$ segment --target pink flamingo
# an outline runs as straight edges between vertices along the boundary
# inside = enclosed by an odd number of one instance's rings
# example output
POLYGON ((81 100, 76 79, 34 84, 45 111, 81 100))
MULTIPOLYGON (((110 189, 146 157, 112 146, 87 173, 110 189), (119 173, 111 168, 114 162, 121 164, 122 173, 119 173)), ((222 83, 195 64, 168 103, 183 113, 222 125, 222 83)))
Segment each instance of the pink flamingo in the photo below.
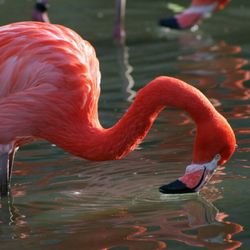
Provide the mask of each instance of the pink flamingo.
MULTIPOLYGON (((173 17, 168 17, 160 20, 158 25, 176 29, 187 29, 192 27, 204 18, 213 12, 224 8, 228 4, 230 0, 192 0, 191 6, 181 13, 173 17)), ((116 0, 116 6, 114 32, 114 37, 119 41, 123 41, 125 37, 125 16, 126 0, 116 0)))
POLYGON ((73 31, 63 26, 37 22, 21 22, 0 27, 0 121, 0 186, 2 195, 7 194, 15 152, 19 146, 37 139, 44 139, 60 147, 74 155, 90 160, 99 161, 121 159, 134 149, 145 137, 159 113, 167 106, 173 106, 187 111, 196 123, 197 129, 192 164, 188 166, 186 174, 178 180, 178 184, 161 187, 161 192, 193 192, 198 190, 206 183, 218 164, 224 164, 231 156, 234 151, 236 143, 234 133, 226 120, 199 90, 178 79, 164 76, 156 78, 138 92, 134 102, 124 116, 113 127, 105 129, 101 125, 98 118, 98 100, 100 92, 100 80, 99 63, 93 47, 73 31))
POLYGON ((162 19, 160 19, 159 24, 159 25, 175 29, 187 29, 192 27, 205 17, 214 12, 223 8, 228 4, 230 0, 192 0, 191 5, 188 9, 185 10, 181 13, 173 17, 169 17, 162 19))

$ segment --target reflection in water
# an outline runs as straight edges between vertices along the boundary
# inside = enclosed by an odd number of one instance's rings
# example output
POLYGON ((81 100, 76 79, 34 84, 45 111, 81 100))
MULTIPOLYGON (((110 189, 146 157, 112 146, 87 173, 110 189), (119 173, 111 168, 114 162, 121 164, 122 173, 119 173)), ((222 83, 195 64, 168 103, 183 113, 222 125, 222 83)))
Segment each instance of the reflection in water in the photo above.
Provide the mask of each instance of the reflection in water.
MULTIPOLYGON (((45 145, 34 144, 19 152, 17 157, 22 160, 16 163, 14 175, 16 179, 12 198, 0 200, 0 235, 1 249, 52 249, 121 250, 191 249, 195 248, 216 249, 237 249, 243 243, 248 246, 247 231, 239 234, 243 229, 239 223, 248 228, 246 220, 248 213, 241 212, 248 209, 247 201, 240 209, 238 201, 247 200, 242 191, 242 181, 237 187, 241 192, 238 199, 232 201, 231 194, 223 198, 223 184, 218 184, 225 176, 226 170, 221 167, 207 187, 201 191, 206 196, 206 200, 198 196, 172 200, 153 192, 160 183, 169 181, 179 175, 184 162, 191 157, 186 147, 192 147, 192 138, 190 139, 189 133, 193 134, 191 120, 185 115, 180 116, 168 109, 167 115, 168 121, 158 122, 159 131, 149 135, 150 141, 143 145, 144 151, 136 151, 124 161, 108 163, 93 163, 81 161, 65 154, 57 148, 45 145), (220 211, 211 203, 221 199, 220 211), (167 142, 162 144, 163 136, 167 135, 167 142)), ((154 56, 151 61, 140 63, 144 66, 148 63, 154 64, 162 59, 162 64, 157 64, 154 68, 146 67, 150 76, 155 74, 155 70, 166 70, 174 64, 180 73, 176 76, 195 85, 209 96, 215 105, 220 109, 224 108, 225 115, 234 119, 239 146, 238 152, 249 153, 249 126, 246 122, 250 115, 249 96, 249 89, 246 85, 250 73, 246 66, 248 62, 242 54, 240 46, 215 41, 209 36, 197 33, 183 32, 176 38, 180 45, 180 50, 173 52, 175 47, 155 39, 147 45, 140 43, 140 51, 145 51, 154 56), (165 58, 165 53, 171 55, 165 58), (159 44, 159 49, 155 44, 159 44)), ((117 51, 123 85, 124 96, 127 101, 132 101, 135 95, 132 73, 133 69, 129 62, 129 49, 125 43, 117 45, 117 51)), ((248 157, 238 157, 245 165, 245 170, 249 169, 248 157)), ((232 191, 232 181, 228 190, 232 191)))
MULTIPOLYGON (((240 57, 241 50, 240 46, 228 45, 224 40, 217 43, 214 42, 211 37, 189 33, 183 33, 179 39, 181 47, 184 53, 187 48, 195 50, 193 54, 183 55, 178 57, 178 66, 180 69, 181 77, 187 79, 188 82, 199 82, 198 87, 206 91, 206 95, 217 99, 217 101, 221 99, 230 100, 248 100, 250 96, 250 90, 243 84, 250 79, 250 71, 241 68, 250 63, 246 59, 240 57)), ((239 112, 234 112, 232 113, 236 114, 239 112)))
MULTIPOLYGON (((236 249, 241 246, 241 242, 235 240, 234 235, 242 231, 242 226, 234 222, 227 220, 228 214, 218 210, 210 201, 218 199, 222 197, 221 193, 215 195, 212 188, 208 190, 214 196, 206 200, 198 196, 173 200, 164 200, 165 196, 158 197, 154 193, 154 198, 147 200, 139 199, 132 202, 128 198, 135 195, 125 197, 121 191, 133 192, 137 187, 128 188, 120 178, 125 178, 127 184, 132 179, 123 172, 124 166, 120 165, 120 171, 117 167, 116 172, 120 179, 121 186, 113 185, 114 173, 106 171, 105 175, 101 175, 99 168, 84 172, 80 183, 75 179, 70 180, 70 175, 67 180, 68 185, 75 185, 77 191, 67 190, 60 197, 56 197, 51 204, 44 204, 41 198, 40 202, 32 202, 18 209, 18 205, 12 205, 9 201, 2 205, 2 219, 1 235, 11 235, 18 239, 23 239, 30 247, 39 245, 43 248, 53 245, 53 249, 78 249, 87 247, 88 250, 105 249, 115 250, 122 249, 142 250, 151 249, 175 249, 184 245, 196 247, 204 247, 208 249, 236 249), (33 224, 29 222, 23 214, 33 215, 33 224), (83 207, 84 200, 92 208, 86 212, 83 207), (112 194, 105 200, 96 196, 112 194), (119 196, 118 207, 113 200, 119 196), (76 198, 80 200, 79 204, 75 202, 76 198), (83 182, 83 176, 88 180, 83 182), (91 195, 91 199, 85 196, 91 195), (115 206, 110 205, 113 201, 115 206)), ((244 83, 250 73, 238 74, 246 78, 240 79, 242 88, 238 88, 239 85, 232 81, 228 87, 225 79, 232 79, 229 74, 231 69, 245 71, 240 69, 246 61, 233 59, 228 65, 228 70, 221 70, 219 65, 223 63, 227 64, 227 60, 218 60, 225 54, 227 58, 230 53, 240 53, 239 48, 221 43, 215 46, 211 38, 203 41, 189 38, 194 47, 199 49, 193 54, 179 57, 178 65, 186 81, 193 82, 199 80, 198 87, 204 90, 209 95, 215 99, 215 103, 220 106, 221 99, 226 99, 231 88, 235 88, 240 92, 245 93, 244 83), (219 89, 227 89, 229 92, 219 91, 213 92, 216 84, 219 89)), ((133 100, 135 93, 133 89, 134 81, 131 75, 132 69, 128 61, 128 48, 122 43, 117 48, 124 85, 125 98, 129 101, 133 100)), ((45 186, 49 184, 52 190, 61 192, 65 186, 65 180, 61 176, 67 176, 67 173, 49 173, 38 182, 45 193, 45 202, 49 203, 45 186)), ((138 176, 138 188, 145 182, 138 176)), ((171 147, 178 140, 175 134, 171 147)), ((184 118, 183 125, 189 123, 189 119, 184 118)), ((160 157, 166 157, 166 151, 164 147, 164 154, 160 153, 160 157)), ((233 106, 233 112, 237 114, 236 110, 233 106)), ((74 170, 70 170, 70 174, 74 174, 74 170)), ((169 122, 176 123, 175 119, 169 122)), ((188 41, 183 35, 183 40, 188 41)), ((145 161, 143 169, 145 172, 145 161)))
POLYGON ((29 237, 30 235, 30 230, 29 230, 25 215, 21 214, 17 206, 13 205, 13 200, 12 196, 8 196, 10 197, 5 197, 1 199, 0 220, 0 239, 4 241, 6 240, 13 239, 11 240, 18 239, 25 239, 29 237))
POLYGON ((125 38, 122 42, 118 43, 117 44, 117 48, 118 62, 120 67, 119 72, 121 73, 122 85, 122 89, 124 97, 127 101, 132 102, 136 94, 136 93, 133 89, 133 88, 135 84, 134 80, 131 74, 133 70, 133 67, 130 65, 129 60, 129 49, 127 45, 126 47, 126 43, 125 38))
MULTIPOLYGON (((180 197, 161 195, 159 200, 156 199, 146 202, 142 199, 137 201, 133 206, 123 207, 116 209, 110 209, 94 214, 85 214, 78 210, 74 215, 67 217, 67 214, 63 215, 63 211, 55 211, 56 218, 52 218, 48 224, 44 223, 42 228, 35 224, 28 224, 24 215, 21 215, 20 209, 13 205, 11 200, 2 200, 1 215, 1 235, 8 235, 14 239, 19 239, 26 240, 31 247, 40 242, 41 246, 49 245, 53 245, 53 249, 78 249, 88 245, 88 250, 95 249, 119 249, 119 247, 126 247, 126 249, 167 249, 173 245, 184 244, 197 247, 205 247, 208 249, 236 249, 242 246, 240 242, 233 240, 233 236, 243 230, 240 225, 230 221, 226 221, 227 214, 221 212, 211 203, 198 195, 185 195, 180 197), (67 218, 67 223, 60 220, 60 216, 67 218), (157 205, 157 212, 154 210, 157 205)), ((31 214, 35 214, 31 206, 22 209, 31 214)), ((40 216, 46 218, 46 211, 40 216)))
POLYGON ((171 211, 159 210, 156 214, 151 211, 143 211, 144 217, 143 215, 135 229, 138 228, 138 232, 134 233, 133 236, 128 238, 138 240, 148 240, 148 238, 158 244, 159 248, 164 245, 161 243, 165 241, 166 245, 162 248, 166 247, 169 240, 173 240, 197 247, 200 246, 228 249, 236 249, 241 245, 240 243, 232 240, 232 235, 241 231, 242 227, 235 223, 222 221, 227 215, 218 211, 212 204, 200 197, 188 200, 184 202, 177 202, 177 208, 171 211))

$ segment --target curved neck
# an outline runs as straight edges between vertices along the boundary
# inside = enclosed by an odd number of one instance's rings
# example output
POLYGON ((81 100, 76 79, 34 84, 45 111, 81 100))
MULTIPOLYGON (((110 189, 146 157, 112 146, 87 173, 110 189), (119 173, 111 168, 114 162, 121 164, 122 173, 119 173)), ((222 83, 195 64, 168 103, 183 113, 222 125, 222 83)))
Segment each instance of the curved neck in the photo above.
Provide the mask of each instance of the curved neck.
MULTIPOLYGON (((84 118, 84 124, 81 125, 82 129, 81 133, 77 133, 76 138, 72 138, 72 144, 64 140, 64 145, 59 145, 74 154, 87 159, 96 160, 106 160, 119 159, 126 155, 136 147, 143 139, 146 136, 154 121, 162 109, 168 106, 173 106, 188 112, 195 122, 199 131, 199 125, 209 120, 210 125, 215 116, 215 119, 219 115, 212 105, 202 93, 193 87, 179 80, 168 77, 158 77, 139 91, 134 102, 129 109, 117 124, 108 129, 102 128, 98 120, 97 109, 97 105, 94 105, 95 113, 91 118, 95 117, 95 119, 88 119, 88 123, 84 118), (67 145, 74 145, 74 148, 70 146, 68 148, 67 145)), ((208 159, 204 159, 206 162, 208 159)))

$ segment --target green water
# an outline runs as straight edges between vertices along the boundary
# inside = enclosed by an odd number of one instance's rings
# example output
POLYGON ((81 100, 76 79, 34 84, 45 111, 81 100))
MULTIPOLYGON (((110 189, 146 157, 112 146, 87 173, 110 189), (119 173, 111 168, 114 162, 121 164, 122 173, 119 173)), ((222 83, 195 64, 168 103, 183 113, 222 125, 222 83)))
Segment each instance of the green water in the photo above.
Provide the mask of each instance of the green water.
MULTIPOLYGON (((100 100, 100 118, 104 126, 111 126, 122 116, 129 106, 135 92, 156 76, 163 75, 175 76, 195 86, 205 93, 218 109, 229 121, 236 133, 238 148, 230 162, 220 169, 207 186, 197 195, 168 198, 159 194, 158 187, 182 175, 186 165, 191 162, 194 129, 194 125, 183 112, 172 109, 164 111, 158 119, 144 142, 124 160, 111 162, 91 162, 77 158, 46 142, 38 142, 25 146, 17 152, 12 181, 12 199, 2 199, 0 210, 0 249, 82 249, 86 250, 107 249, 111 250, 200 249, 250 249, 250 222, 249 218, 250 202, 249 180, 250 174, 250 128, 249 123, 250 105, 249 101, 250 57, 250 2, 246 0, 235 0, 224 10, 204 21, 196 32, 170 32, 157 26, 157 19, 171 13, 166 7, 167 2, 162 0, 153 1, 145 0, 128 1, 126 17, 126 42, 124 46, 117 45, 112 38, 114 15, 114 1, 77 1, 51 0, 50 15, 52 23, 59 23, 74 29, 95 46, 101 64, 102 80, 102 92, 100 100)), ((6 0, 0 2, 0 24, 30 19, 33 0, 6 0)), ((175 3, 184 3, 176 0, 175 3)))

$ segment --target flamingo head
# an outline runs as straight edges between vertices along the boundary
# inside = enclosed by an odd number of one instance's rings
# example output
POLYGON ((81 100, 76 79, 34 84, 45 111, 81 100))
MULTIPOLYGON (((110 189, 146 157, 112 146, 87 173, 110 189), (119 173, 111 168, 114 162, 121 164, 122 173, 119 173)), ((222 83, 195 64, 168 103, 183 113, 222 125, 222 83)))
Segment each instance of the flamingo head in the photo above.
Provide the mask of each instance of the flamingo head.
POLYGON ((160 187, 160 192, 169 194, 198 192, 211 178, 215 172, 217 167, 227 162, 232 155, 235 150, 236 146, 236 141, 234 133, 231 127, 227 122, 225 118, 219 115, 215 122, 207 123, 202 124, 202 126, 198 126, 197 130, 195 143, 194 150, 193 162, 189 165, 186 168, 185 174, 172 183, 160 187))
POLYGON ((39 0, 35 5, 35 6, 32 13, 32 20, 34 21, 45 22, 49 22, 49 19, 47 11, 48 11, 49 3, 48 5, 48 0, 39 0))

